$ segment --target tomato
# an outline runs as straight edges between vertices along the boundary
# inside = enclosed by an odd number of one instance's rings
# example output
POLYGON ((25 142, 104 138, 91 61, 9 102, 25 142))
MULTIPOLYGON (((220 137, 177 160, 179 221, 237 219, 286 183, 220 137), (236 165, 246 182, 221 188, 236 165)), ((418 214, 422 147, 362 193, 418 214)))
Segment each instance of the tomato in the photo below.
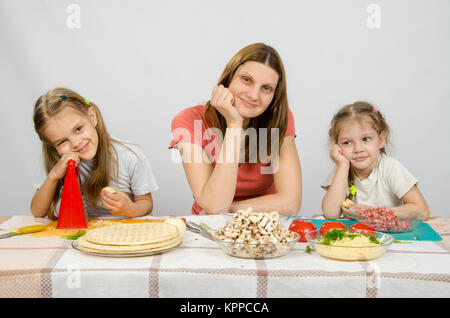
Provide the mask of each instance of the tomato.
POLYGON ((350 231, 364 234, 371 235, 375 236, 376 232, 376 229, 370 226, 364 224, 358 223, 356 223, 350 227, 350 231))
POLYGON ((186 223, 186 219, 182 217, 181 216, 181 220, 185 223, 186 223))
POLYGON ((324 236, 325 233, 330 231, 335 228, 340 229, 346 229, 345 225, 340 222, 334 221, 324 222, 320 229, 321 236, 324 236))
POLYGON ((309 222, 310 221, 298 220, 294 220, 289 227, 289 230, 298 233, 300 236, 299 242, 307 242, 306 235, 308 233, 312 231, 316 231, 316 228, 313 223, 309 222))

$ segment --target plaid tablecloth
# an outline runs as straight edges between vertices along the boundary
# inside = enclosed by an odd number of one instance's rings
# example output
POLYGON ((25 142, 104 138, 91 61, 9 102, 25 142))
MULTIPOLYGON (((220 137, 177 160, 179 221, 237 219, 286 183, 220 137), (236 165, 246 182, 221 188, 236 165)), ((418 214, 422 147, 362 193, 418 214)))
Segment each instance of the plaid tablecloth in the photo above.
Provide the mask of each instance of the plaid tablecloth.
MULTIPOLYGON (((310 297, 450 297, 450 249, 445 240, 437 242, 417 241, 407 244, 396 243, 379 259, 366 262, 342 262, 323 258, 314 253, 305 253, 306 243, 298 243, 288 254, 279 258, 264 260, 241 259, 226 255, 215 243, 197 234, 188 231, 179 247, 164 254, 131 258, 112 258, 87 255, 71 247, 71 241, 53 237, 32 237, 25 235, 0 239, 0 297, 138 297, 163 298, 167 297, 202 298, 219 297, 223 298, 310 297)), ((429 223, 446 239, 450 233, 450 223, 448 218, 433 218, 429 223)), ((222 216, 188 216, 187 219, 198 223, 204 222, 213 227, 224 223, 222 216)), ((23 216, 10 218, 7 224, 14 224, 13 220, 18 220, 21 226, 28 225, 23 216)))

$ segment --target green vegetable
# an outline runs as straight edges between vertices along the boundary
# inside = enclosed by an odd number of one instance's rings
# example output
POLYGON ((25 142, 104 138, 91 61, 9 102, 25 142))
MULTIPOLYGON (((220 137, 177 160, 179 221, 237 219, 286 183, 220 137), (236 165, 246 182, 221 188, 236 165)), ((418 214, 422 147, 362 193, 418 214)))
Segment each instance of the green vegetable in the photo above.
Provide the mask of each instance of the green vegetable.
POLYGON ((76 234, 72 235, 62 236, 64 238, 71 240, 75 240, 84 235, 87 232, 84 230, 79 230, 76 234))
POLYGON ((366 236, 369 237, 370 241, 375 244, 379 244, 379 245, 381 244, 378 239, 374 236, 373 235, 369 235, 363 234, 361 232, 361 234, 366 236))
POLYGON ((413 243, 409 241, 404 241, 394 240, 394 243, 413 243))
POLYGON ((311 254, 312 250, 308 244, 305 251, 305 252, 309 254, 311 254))
POLYGON ((331 242, 341 240, 344 238, 348 238, 353 239, 356 237, 364 236, 368 237, 371 242, 376 244, 381 245, 381 244, 375 236, 361 233, 351 232, 345 229, 333 229, 330 231, 325 233, 325 234, 320 240, 321 243, 326 245, 330 245, 331 242))

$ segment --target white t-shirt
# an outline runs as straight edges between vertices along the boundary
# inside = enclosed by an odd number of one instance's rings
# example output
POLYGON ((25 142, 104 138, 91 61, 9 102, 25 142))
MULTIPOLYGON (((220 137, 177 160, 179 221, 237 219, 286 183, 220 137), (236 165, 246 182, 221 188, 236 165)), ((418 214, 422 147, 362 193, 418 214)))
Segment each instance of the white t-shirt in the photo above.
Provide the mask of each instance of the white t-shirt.
MULTIPOLYGON (((371 206, 382 206, 395 207, 403 204, 402 198, 412 187, 418 183, 417 179, 397 160, 384 154, 380 154, 377 165, 366 179, 361 180, 355 176, 354 184, 356 188, 356 196, 351 200, 356 204, 363 204, 371 206)), ((334 170, 327 178, 325 182, 321 185, 325 190, 329 187, 336 171, 334 170)), ((349 190, 347 186, 347 195, 349 194, 349 190)))
MULTIPOLYGON (((116 183, 112 174, 108 186, 128 194, 132 201, 134 201, 134 197, 155 191, 159 188, 152 170, 150 163, 145 155, 139 147, 126 143, 124 144, 129 148, 117 143, 112 142, 117 152, 118 162, 118 179, 116 183), (133 150, 131 152, 128 148, 133 150)), ((92 174, 96 166, 95 159, 88 161, 80 161, 78 166, 79 172, 79 183, 86 210, 89 217, 94 218, 105 216, 112 217, 116 217, 102 206, 99 200, 97 208, 93 207, 87 196, 87 182, 92 174)), ((55 216, 59 215, 60 199, 56 206, 55 216)))

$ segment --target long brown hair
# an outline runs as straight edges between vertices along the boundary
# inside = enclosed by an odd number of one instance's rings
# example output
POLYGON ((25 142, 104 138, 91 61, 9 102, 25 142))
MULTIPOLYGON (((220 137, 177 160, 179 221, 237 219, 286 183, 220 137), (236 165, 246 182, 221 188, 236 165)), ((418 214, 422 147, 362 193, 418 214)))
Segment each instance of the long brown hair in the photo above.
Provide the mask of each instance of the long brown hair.
MULTIPOLYGON (((385 146, 379 150, 381 153, 386 154, 386 145, 390 144, 390 129, 382 113, 373 105, 364 101, 358 101, 354 103, 344 106, 335 114, 331 122, 331 126, 328 132, 330 145, 337 144, 340 131, 342 127, 342 123, 349 120, 355 119, 361 122, 365 121, 369 123, 379 136, 383 133, 385 136, 385 146)), ((348 186, 351 187, 354 183, 355 176, 352 170, 350 168, 348 179, 348 186)), ((353 194, 350 194, 349 199, 353 198, 353 194)))
MULTIPOLYGON (((63 109, 69 107, 80 113, 83 116, 88 117, 88 109, 93 108, 97 118, 96 130, 98 135, 98 149, 95 157, 97 165, 88 182, 87 189, 87 196, 93 207, 97 206, 97 201, 102 188, 109 184, 111 173, 117 180, 117 169, 118 163, 116 150, 111 144, 118 141, 112 139, 108 133, 99 109, 95 103, 85 99, 77 93, 69 89, 63 88, 56 88, 49 91, 45 94, 39 97, 35 104, 33 117, 35 130, 42 142, 42 146, 44 165, 47 175, 58 161, 61 158, 56 149, 42 133, 49 120, 63 109), (60 97, 65 95, 64 99, 60 97)), ((56 204, 59 199, 62 186, 64 182, 62 178, 58 183, 52 202, 47 213, 48 218, 55 220, 55 210, 56 204)))
MULTIPOLYGON (((279 77, 278 83, 271 103, 267 109, 262 114, 255 118, 250 119, 248 126, 256 129, 257 132, 259 128, 267 128, 267 155, 271 156, 271 128, 279 128, 279 141, 278 150, 280 150, 287 129, 289 109, 286 88, 286 78, 284 66, 278 52, 273 48, 262 43, 254 43, 243 48, 233 56, 226 66, 219 80, 217 85, 222 85, 227 88, 232 80, 236 71, 240 66, 249 61, 253 61, 261 63, 270 67, 278 73, 279 77)), ((224 137, 227 125, 224 117, 208 102, 206 103, 205 116, 209 126, 219 128, 224 137)), ((247 134, 245 142, 245 160, 248 161, 250 156, 249 143, 248 141, 249 137, 247 134)), ((261 162, 259 155, 259 151, 257 151, 257 162, 261 162)), ((259 140, 257 144, 259 148, 259 140)))

